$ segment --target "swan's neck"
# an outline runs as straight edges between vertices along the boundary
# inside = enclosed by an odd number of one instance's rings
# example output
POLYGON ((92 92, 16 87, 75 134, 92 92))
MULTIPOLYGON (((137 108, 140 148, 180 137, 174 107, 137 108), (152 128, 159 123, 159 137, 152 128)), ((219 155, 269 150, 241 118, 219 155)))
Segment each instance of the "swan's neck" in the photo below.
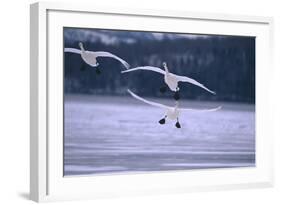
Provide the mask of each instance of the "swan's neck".
POLYGON ((80 45, 81 52, 84 53, 85 51, 84 47, 82 46, 84 45, 80 45))
POLYGON ((174 108, 176 110, 178 110, 179 106, 179 104, 177 100, 174 108))
POLYGON ((169 70, 168 70, 167 66, 164 67, 166 75, 169 74, 169 70))

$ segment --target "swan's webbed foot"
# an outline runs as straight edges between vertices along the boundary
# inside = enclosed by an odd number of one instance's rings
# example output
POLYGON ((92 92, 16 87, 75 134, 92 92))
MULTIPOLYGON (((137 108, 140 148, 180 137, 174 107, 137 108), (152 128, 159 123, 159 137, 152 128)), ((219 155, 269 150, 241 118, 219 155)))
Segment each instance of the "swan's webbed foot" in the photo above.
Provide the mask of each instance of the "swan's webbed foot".
POLYGON ((174 99, 177 100, 181 99, 180 98, 179 91, 176 91, 174 95, 174 99))
POLYGON ((165 86, 162 87, 158 90, 162 93, 165 93, 167 91, 167 87, 165 86))
POLYGON ((95 71, 98 76, 99 74, 100 76, 101 72, 99 68, 95 68, 95 71))
POLYGON ((177 128, 181 128, 181 126, 177 117, 177 121, 175 125, 177 128))
POLYGON ((159 121, 160 124, 165 124, 165 118, 164 118, 160 120, 159 121))
POLYGON ((163 119, 159 120, 159 124, 163 124, 161 125, 165 124, 166 120, 166 116, 167 117, 166 115, 163 119))
POLYGON ((174 125, 178 128, 181 128, 181 126, 179 122, 177 121, 178 122, 174 125))

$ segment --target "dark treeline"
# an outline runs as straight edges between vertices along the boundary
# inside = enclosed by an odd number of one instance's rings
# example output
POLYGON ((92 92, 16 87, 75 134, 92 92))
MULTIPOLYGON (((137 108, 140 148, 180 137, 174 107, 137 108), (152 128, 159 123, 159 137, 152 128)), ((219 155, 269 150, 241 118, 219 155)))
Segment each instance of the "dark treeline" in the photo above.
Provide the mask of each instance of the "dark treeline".
MULTIPOLYGON (((162 68, 162 62, 167 62, 170 72, 180 75, 185 75, 195 79, 210 89, 215 91, 218 95, 213 95, 198 87, 190 84, 184 83, 180 84, 182 98, 205 100, 214 100, 244 102, 255 103, 255 38, 251 37, 217 36, 208 36, 210 37, 188 38, 164 38, 159 40, 148 38, 138 38, 138 40, 132 43, 121 41, 109 44, 91 39, 86 39, 83 42, 86 50, 99 51, 107 51, 115 54, 127 61, 132 67, 148 65, 154 66, 162 68)), ((99 66, 102 73, 97 75, 94 68, 87 66, 85 70, 81 71, 83 61, 79 55, 75 54, 65 53, 64 65, 65 69, 64 88, 66 93, 77 93, 109 95, 125 95, 128 87, 142 96, 157 96, 170 97, 172 93, 161 94, 158 89, 165 83, 162 75, 158 73, 147 71, 139 71, 123 74, 119 72, 125 68, 118 61, 108 58, 98 58, 99 66)), ((65 39, 65 47, 71 47, 78 48, 78 39, 65 39)), ((130 34, 131 32, 127 32, 127 36, 134 38, 130 34)), ((141 32, 133 32, 139 36, 141 32)), ((114 31, 109 34, 114 36, 114 31)), ((96 29, 92 32, 99 32, 96 29)))

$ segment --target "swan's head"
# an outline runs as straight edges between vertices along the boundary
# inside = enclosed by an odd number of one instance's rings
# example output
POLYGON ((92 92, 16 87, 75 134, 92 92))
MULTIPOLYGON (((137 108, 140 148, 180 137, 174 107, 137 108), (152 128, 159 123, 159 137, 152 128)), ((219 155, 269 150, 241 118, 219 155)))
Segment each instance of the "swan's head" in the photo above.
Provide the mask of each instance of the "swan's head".
POLYGON ((82 42, 78 42, 80 43, 78 44, 81 50, 85 50, 84 49, 82 42))
POLYGON ((167 63, 165 62, 163 62, 163 66, 166 72, 168 72, 168 70, 167 63))

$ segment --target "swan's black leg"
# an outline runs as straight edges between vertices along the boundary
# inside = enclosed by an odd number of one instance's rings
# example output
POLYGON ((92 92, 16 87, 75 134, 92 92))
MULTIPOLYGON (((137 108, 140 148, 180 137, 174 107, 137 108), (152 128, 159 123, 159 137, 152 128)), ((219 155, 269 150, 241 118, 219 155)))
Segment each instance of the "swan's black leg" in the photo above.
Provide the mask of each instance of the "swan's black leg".
POLYGON ((85 71, 87 67, 86 63, 84 62, 83 62, 80 68, 81 71, 85 71))
POLYGON ((161 124, 165 124, 166 120, 166 116, 167 117, 166 115, 163 119, 159 120, 160 125, 161 124))
POLYGON ((178 119, 177 117, 177 121, 175 125, 177 128, 181 128, 181 126, 178 120, 178 119))
POLYGON ((165 93, 167 90, 167 88, 165 84, 164 86, 163 86, 159 89, 161 93, 165 93))
POLYGON ((96 74, 100 75, 101 74, 101 70, 97 67, 95 68, 96 74))
POLYGON ((174 94, 174 98, 175 100, 179 100, 180 98, 179 90, 177 90, 174 94))

